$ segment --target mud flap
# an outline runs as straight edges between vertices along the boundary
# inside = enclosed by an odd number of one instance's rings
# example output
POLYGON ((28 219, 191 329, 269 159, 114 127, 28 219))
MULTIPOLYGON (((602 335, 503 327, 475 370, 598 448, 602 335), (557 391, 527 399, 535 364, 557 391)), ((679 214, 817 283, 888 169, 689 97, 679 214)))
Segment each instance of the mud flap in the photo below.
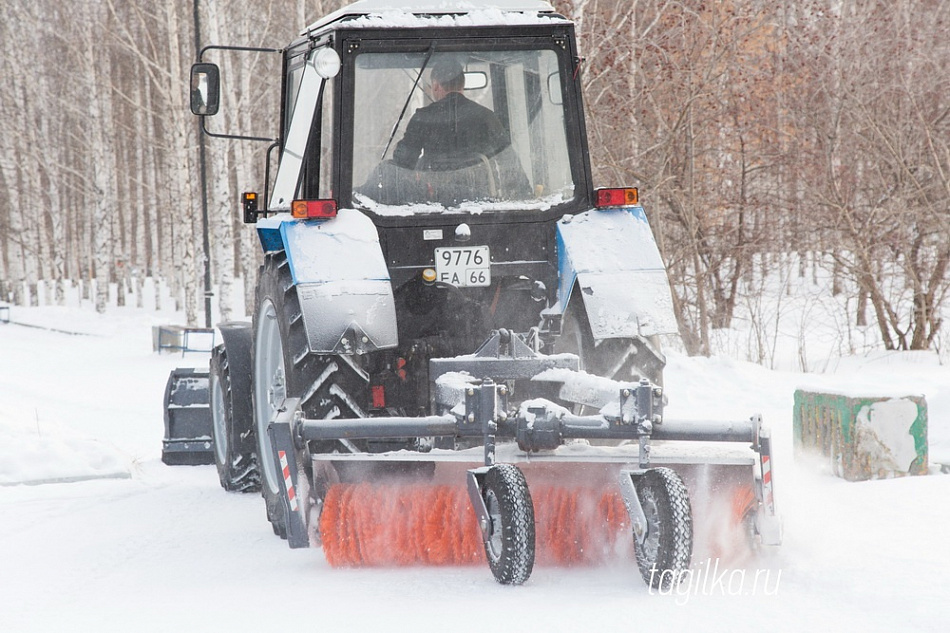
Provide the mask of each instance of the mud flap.
POLYGON ((281 502, 284 507, 284 515, 287 519, 287 535, 288 545, 293 549, 310 547, 307 529, 304 519, 305 505, 298 497, 299 486, 298 477, 298 465, 293 437, 293 426, 299 405, 299 398, 288 398, 284 402, 277 415, 268 427, 268 432, 274 454, 274 462, 282 470, 278 475, 281 502))
POLYGON ((756 475, 756 495, 760 504, 755 520, 755 528, 761 539, 762 545, 780 545, 783 537, 783 525, 780 516, 776 513, 771 463, 771 438, 770 429, 761 425, 761 418, 757 417, 758 426, 757 449, 759 456, 759 471, 756 475))
POLYGON ((646 471, 639 469, 637 470, 621 470, 619 477, 620 491, 629 517, 635 540, 638 546, 643 544, 647 531, 647 523, 635 484, 636 479, 646 471))
POLYGON ((212 439, 212 423, 209 402, 209 373, 206 369, 176 368, 170 373, 166 386, 164 398, 164 417, 165 435, 163 440, 162 461, 169 465, 205 465, 214 463, 212 439))

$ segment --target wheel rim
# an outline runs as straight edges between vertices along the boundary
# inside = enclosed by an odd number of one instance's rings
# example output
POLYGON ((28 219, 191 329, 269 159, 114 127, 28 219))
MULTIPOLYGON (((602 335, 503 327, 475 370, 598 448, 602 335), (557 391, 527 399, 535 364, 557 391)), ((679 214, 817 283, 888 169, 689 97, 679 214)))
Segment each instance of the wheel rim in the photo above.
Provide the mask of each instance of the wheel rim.
POLYGON ((485 503, 489 518, 489 525, 490 535, 489 539, 486 543, 489 555, 496 561, 501 558, 503 548, 502 525, 501 506, 493 490, 488 490, 485 495, 485 503))
POLYGON ((658 558, 660 521, 656 498, 651 490, 644 490, 642 493, 641 505, 646 519, 647 529, 646 537, 641 545, 644 557, 651 562, 655 562, 658 558))
POLYGON ((273 494, 279 493, 276 464, 267 428, 277 409, 286 396, 286 384, 283 362, 283 349, 275 307, 269 299, 265 299, 260 307, 256 337, 254 372, 254 398, 256 429, 258 436, 261 455, 258 456, 263 470, 265 483, 273 494))
POLYGON ((210 404, 211 408, 214 437, 214 449, 219 464, 224 464, 227 458, 227 443, 229 439, 227 436, 226 416, 223 390, 220 381, 213 372, 210 377, 210 393, 211 397, 210 404))

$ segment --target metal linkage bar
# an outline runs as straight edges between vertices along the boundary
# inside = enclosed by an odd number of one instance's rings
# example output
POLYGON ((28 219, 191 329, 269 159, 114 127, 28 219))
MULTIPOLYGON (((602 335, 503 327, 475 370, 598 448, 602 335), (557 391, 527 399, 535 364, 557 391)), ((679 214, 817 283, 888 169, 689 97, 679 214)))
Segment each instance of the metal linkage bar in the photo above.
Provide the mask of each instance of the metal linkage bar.
POLYGON ((662 420, 652 386, 646 381, 635 389, 623 388, 619 394, 620 404, 617 415, 580 416, 563 413, 563 409, 538 405, 516 415, 507 411, 507 386, 487 379, 480 384, 469 384, 465 390, 464 414, 457 408, 451 413, 434 416, 415 417, 401 416, 322 420, 295 419, 292 433, 297 447, 302 448, 308 441, 445 437, 482 439, 485 447, 484 460, 486 465, 493 465, 496 439, 516 440, 519 447, 528 453, 556 449, 568 439, 639 441, 639 461, 641 469, 650 466, 650 440, 729 442, 748 442, 756 451, 761 452, 760 420, 756 418, 741 422, 684 421, 662 420))
POLYGON ((352 440, 363 439, 393 439, 413 437, 458 436, 459 421, 455 416, 447 414, 440 416, 410 417, 382 417, 324 420, 301 420, 296 426, 295 435, 299 440, 314 441, 348 439, 352 440))
POLYGON ((754 420, 720 422, 714 421, 692 421, 672 420, 666 419, 662 424, 653 426, 652 439, 663 440, 694 441, 743 442, 756 443, 758 423, 754 420))
POLYGON ((569 355, 547 356, 536 352, 517 334, 503 329, 494 332, 490 338, 472 355, 458 357, 431 359, 429 363, 431 380, 435 383, 439 377, 451 372, 464 372, 477 377, 490 377, 495 380, 519 379, 534 376, 548 369, 562 369, 577 370, 579 361, 576 356, 569 355))

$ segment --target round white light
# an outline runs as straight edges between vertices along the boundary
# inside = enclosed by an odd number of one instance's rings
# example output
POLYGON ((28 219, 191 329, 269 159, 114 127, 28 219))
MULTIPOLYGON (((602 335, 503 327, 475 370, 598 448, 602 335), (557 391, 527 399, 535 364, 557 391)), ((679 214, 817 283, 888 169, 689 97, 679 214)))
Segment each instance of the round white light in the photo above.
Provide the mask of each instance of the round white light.
POLYGON ((327 79, 334 77, 339 73, 341 66, 341 60, 338 54, 333 48, 327 47, 321 49, 314 54, 312 59, 315 70, 320 77, 327 79))

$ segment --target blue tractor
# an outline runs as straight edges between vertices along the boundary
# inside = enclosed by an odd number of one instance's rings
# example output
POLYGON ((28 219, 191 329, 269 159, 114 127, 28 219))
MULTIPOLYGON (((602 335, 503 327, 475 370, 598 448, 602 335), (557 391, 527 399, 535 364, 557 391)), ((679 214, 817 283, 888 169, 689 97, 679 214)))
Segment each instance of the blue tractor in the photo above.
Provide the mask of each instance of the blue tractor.
MULTIPOLYGON (((462 473, 487 560, 499 583, 524 583, 534 565, 536 524, 528 483, 533 463, 552 465, 565 486, 572 482, 571 464, 603 466, 622 497, 641 575, 653 587, 670 586, 690 565, 696 509, 709 491, 691 489, 712 460, 723 471, 714 488, 752 490, 738 525, 753 541, 777 543, 780 531, 772 497, 769 436, 757 418, 733 424, 665 421, 660 335, 676 332, 668 277, 635 188, 596 188, 592 177, 582 104, 581 65, 573 24, 540 0, 500 0, 476 9, 469 3, 419 0, 412 9, 396 9, 384 0, 363 0, 319 20, 284 49, 278 168, 261 196, 247 192, 243 198, 244 221, 255 225, 263 252, 253 323, 220 323, 222 341, 210 362, 210 407, 215 459, 221 483, 228 490, 261 490, 273 530, 296 548, 321 543, 320 523, 333 487, 400 478, 433 480, 442 464, 469 463, 462 473), (698 442, 714 442, 725 451, 714 459, 689 447, 698 442)), ((192 70, 192 111, 205 118, 218 110, 220 77, 217 66, 200 60, 192 70)))

